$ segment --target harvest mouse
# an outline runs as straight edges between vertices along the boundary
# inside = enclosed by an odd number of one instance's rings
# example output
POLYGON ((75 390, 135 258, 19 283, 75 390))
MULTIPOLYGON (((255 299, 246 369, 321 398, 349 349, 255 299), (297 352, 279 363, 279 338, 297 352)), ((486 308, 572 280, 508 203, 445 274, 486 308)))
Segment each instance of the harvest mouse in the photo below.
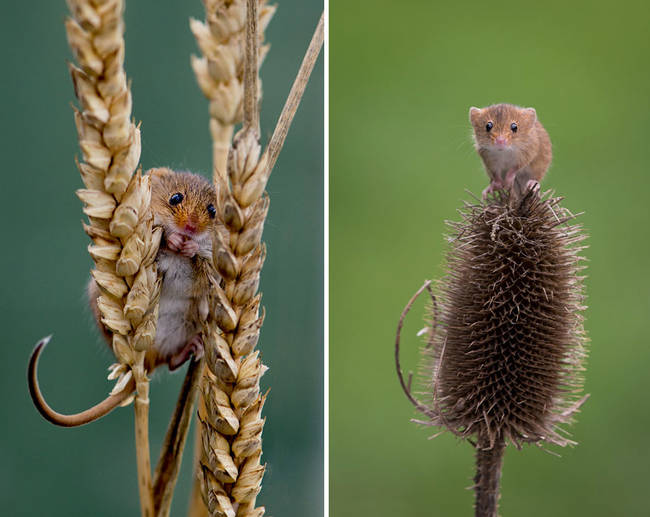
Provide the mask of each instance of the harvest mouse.
POLYGON ((551 142, 547 132, 537 118, 536 110, 503 103, 482 108, 470 107, 469 116, 473 128, 475 147, 482 160, 491 183, 483 192, 484 200, 490 192, 504 188, 520 195, 531 189, 539 189, 539 183, 548 169, 552 158, 551 142))
MULTIPOLYGON (((149 373, 162 364, 167 364, 170 370, 176 369, 189 359, 192 354, 198 360, 203 354, 203 344, 200 333, 201 324, 208 316, 209 272, 212 258, 212 241, 216 226, 216 194, 213 185, 202 176, 186 172, 175 172, 167 168, 156 168, 149 171, 152 191, 151 206, 154 216, 154 225, 162 227, 163 235, 156 260, 159 275, 161 279, 161 290, 156 337, 153 345, 145 356, 145 368, 149 373)), ((70 427, 90 422, 104 415, 126 399, 136 389, 134 384, 90 409, 74 415, 62 415, 51 409, 45 402, 38 386, 37 373, 37 360, 45 343, 41 342, 34 351, 30 360, 28 376, 30 391, 37 408, 46 419, 58 425, 70 427)), ((89 302, 97 324, 111 347, 112 334, 102 323, 97 301, 101 291, 92 277, 88 286, 89 302)))

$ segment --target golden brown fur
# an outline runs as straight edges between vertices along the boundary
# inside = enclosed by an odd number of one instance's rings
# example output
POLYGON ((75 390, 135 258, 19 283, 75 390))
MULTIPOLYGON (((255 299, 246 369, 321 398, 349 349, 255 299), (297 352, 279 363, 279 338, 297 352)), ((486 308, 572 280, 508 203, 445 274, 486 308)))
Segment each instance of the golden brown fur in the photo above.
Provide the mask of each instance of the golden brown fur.
POLYGON ((187 222, 195 222, 198 226, 196 233, 200 233, 214 225, 214 219, 210 218, 207 208, 209 204, 216 205, 216 193, 213 185, 206 179, 199 175, 187 172, 175 172, 167 168, 156 168, 149 171, 152 188, 152 204, 157 224, 162 224, 166 234, 173 222, 179 228, 183 228, 187 222), (169 205, 169 196, 178 192, 184 195, 183 202, 175 206, 169 205))
MULTIPOLYGON (((211 258, 212 236, 217 223, 209 213, 208 206, 217 204, 214 186, 201 176, 187 172, 175 172, 167 168, 157 168, 148 171, 151 178, 152 196, 151 206, 154 213, 155 224, 163 227, 163 238, 157 258, 159 270, 163 282, 161 300, 171 297, 186 298, 187 302, 180 305, 183 314, 176 313, 174 303, 161 304, 161 311, 159 315, 159 329, 154 346, 146 354, 145 367, 149 373, 162 364, 167 364, 172 370, 179 366, 174 354, 185 346, 186 342, 173 343, 171 347, 164 342, 164 334, 171 327, 183 327, 181 334, 190 335, 198 333, 201 314, 206 308, 205 296, 209 288, 209 284, 206 269, 211 258), (183 233, 188 223, 195 228, 186 234, 201 244, 193 257, 181 257, 181 253, 168 247, 168 238, 175 233, 183 233), (170 204, 170 197, 178 193, 182 194, 183 201, 175 205, 170 204), (175 322, 167 326, 165 318, 174 317, 175 322)), ((110 347, 112 342, 112 334, 101 322, 97 301, 100 291, 92 277, 87 287, 90 306, 98 326, 110 347)))
POLYGON ((509 104, 495 104, 482 109, 470 107, 470 120, 473 127, 475 147, 483 162, 491 183, 486 191, 502 188, 512 188, 515 177, 520 184, 525 186, 531 182, 540 182, 549 168, 552 158, 551 142, 547 132, 539 121, 534 108, 523 108, 509 104), (493 126, 488 130, 488 123, 493 126), (517 130, 512 129, 514 123, 517 130))
MULTIPOLYGON (((189 173, 175 173, 168 168, 150 170, 152 193, 152 208, 155 224, 163 227, 163 238, 156 260, 159 274, 162 280, 156 337, 153 346, 146 352, 145 365, 147 372, 151 372, 160 365, 167 364, 170 370, 176 369, 192 356, 199 358, 203 353, 203 344, 200 332, 202 323, 207 317, 209 309, 208 304, 209 276, 214 274, 212 267, 212 242, 217 226, 215 205, 217 201, 214 188, 205 178, 189 173)), ((133 379, 120 391, 94 406, 82 412, 70 415, 59 414, 47 404, 39 387, 37 375, 38 359, 49 338, 40 341, 31 355, 28 370, 28 380, 31 396, 39 412, 49 421, 59 426, 72 427, 86 424, 103 416, 127 400, 136 387, 133 379)), ((97 324, 111 348, 113 335, 102 322, 96 299, 102 294, 95 280, 91 279, 87 288, 90 306, 97 324)))

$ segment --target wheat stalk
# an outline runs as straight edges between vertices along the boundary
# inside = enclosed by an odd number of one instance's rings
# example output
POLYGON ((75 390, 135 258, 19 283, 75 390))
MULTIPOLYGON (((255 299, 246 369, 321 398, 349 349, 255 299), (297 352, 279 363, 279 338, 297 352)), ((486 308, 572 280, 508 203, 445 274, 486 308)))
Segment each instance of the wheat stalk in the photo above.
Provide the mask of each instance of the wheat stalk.
POLYGON ((119 363, 111 367, 110 379, 118 379, 112 394, 127 390, 130 382, 135 381, 135 426, 138 472, 142 516, 153 516, 153 504, 148 432, 149 384, 144 364, 146 350, 152 345, 155 335, 158 309, 159 283, 154 261, 162 233, 160 229, 153 229, 153 219, 150 207, 151 192, 148 177, 135 172, 140 156, 140 132, 131 119, 131 94, 123 67, 124 55, 123 0, 68 0, 72 16, 65 21, 69 44, 78 64, 71 64, 70 69, 80 109, 75 111, 75 119, 83 161, 77 164, 86 188, 76 192, 83 202, 88 221, 83 227, 93 242, 88 249, 96 267, 91 273, 100 290, 98 306, 103 324, 113 333, 112 348, 119 363))
POLYGON ((180 392, 174 413, 170 421, 157 466, 155 470, 153 488, 155 515, 159 517, 167 517, 170 513, 173 494, 181 463, 185 444, 193 412, 193 408, 204 367, 204 360, 198 361, 191 361, 182 387, 180 392))
MULTIPOLYGON (((224 175, 219 164, 219 156, 215 157, 215 182, 218 194, 218 215, 224 229, 215 236, 212 260, 222 280, 212 279, 212 310, 204 329, 204 339, 207 367, 203 380, 199 411, 202 452, 198 474, 202 500, 212 516, 262 516, 265 508, 255 506, 265 468, 261 463, 262 446, 261 435, 264 422, 261 413, 265 398, 260 392, 260 379, 266 369, 255 349, 264 317, 260 312, 259 276, 265 257, 265 245, 260 241, 269 204, 268 196, 264 191, 274 163, 322 44, 323 23, 322 18, 272 139, 273 145, 261 156, 259 133, 257 59, 259 54, 258 20, 263 27, 264 1, 259 21, 257 16, 258 0, 247 0, 243 114, 244 125, 235 137, 229 152, 224 175)), ((193 500, 190 515, 203 515, 205 511, 193 500)), ((194 66, 200 83, 205 81, 200 76, 204 68, 194 66)), ((213 131, 215 145, 220 142, 213 131)), ((240 102, 231 99, 231 107, 240 102)))

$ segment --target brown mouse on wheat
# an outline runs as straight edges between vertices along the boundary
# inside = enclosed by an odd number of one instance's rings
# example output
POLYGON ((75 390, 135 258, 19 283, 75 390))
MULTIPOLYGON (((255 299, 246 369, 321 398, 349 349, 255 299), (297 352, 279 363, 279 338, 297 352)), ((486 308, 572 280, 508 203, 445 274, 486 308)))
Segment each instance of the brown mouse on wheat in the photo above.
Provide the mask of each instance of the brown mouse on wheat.
MULTIPOLYGON (((210 274, 215 275, 211 268, 213 235, 216 230, 216 194, 213 185, 202 176, 186 172, 177 173, 167 168, 157 168, 149 171, 152 191, 151 207, 154 215, 154 225, 162 227, 163 236, 156 259, 158 271, 161 281, 161 290, 156 337, 153 345, 145 356, 145 367, 148 373, 166 363, 171 371, 178 368, 193 355, 198 360, 203 354, 203 345, 200 332, 202 322, 207 318, 209 307, 207 296, 210 283, 210 274)), ((30 392, 37 409, 46 419, 55 424, 70 427, 88 423, 104 415, 126 400, 135 389, 133 381, 125 389, 87 410, 73 415, 65 415, 58 413, 48 406, 39 388, 37 376, 37 362, 42 349, 48 341, 44 340, 37 345, 30 359, 28 374, 30 392)), ((102 323, 97 301, 101 291, 92 277, 87 288, 90 305, 97 324, 111 348, 112 334, 102 323)))
POLYGON ((489 106, 481 109, 474 107, 470 108, 469 115, 473 130, 475 147, 484 165, 491 182, 483 192, 484 200, 489 193, 502 189, 506 189, 519 196, 531 189, 539 190, 539 184, 549 167, 552 159, 551 142, 547 132, 537 118, 537 114, 535 108, 524 108, 504 103, 489 106))

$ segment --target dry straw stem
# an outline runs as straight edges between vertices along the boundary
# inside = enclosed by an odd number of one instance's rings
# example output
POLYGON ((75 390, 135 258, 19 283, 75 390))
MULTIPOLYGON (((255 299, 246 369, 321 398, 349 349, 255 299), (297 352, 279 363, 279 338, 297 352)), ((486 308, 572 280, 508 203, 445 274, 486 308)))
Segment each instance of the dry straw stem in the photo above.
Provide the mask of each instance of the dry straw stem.
POLYGON ((427 418, 419 423, 442 427, 471 442, 476 447, 477 473, 475 478, 476 516, 497 516, 503 453, 508 442, 520 448, 524 443, 574 445, 560 425, 569 422, 587 397, 580 397, 586 338, 583 326, 584 295, 581 252, 585 235, 579 225, 573 223, 574 216, 560 205, 561 200, 547 193, 541 197, 530 190, 521 200, 511 203, 507 192, 500 192, 488 201, 464 205, 461 222, 449 223, 451 230, 446 277, 439 282, 440 302, 436 300, 427 283, 415 295, 428 289, 434 303, 422 368, 427 398, 423 401, 412 396, 410 381, 404 383, 398 357, 400 327, 414 299, 409 303, 401 318, 396 341, 396 364, 402 387, 413 404, 427 418))
POLYGON ((262 161, 264 162, 269 174, 272 170, 282 148, 291 123, 298 107, 310 76, 323 44, 324 38, 324 14, 322 14, 293 85, 282 111, 276 127, 265 152, 262 161))
POLYGON ((119 363, 112 366, 109 379, 118 379, 112 394, 120 393, 134 378, 137 391, 135 397, 137 462, 142 515, 153 515, 148 435, 149 384, 144 365, 144 353, 152 344, 155 336, 160 286, 154 262, 161 237, 160 229, 154 230, 150 202, 151 195, 148 177, 135 173, 140 157, 140 132, 131 119, 131 94, 123 67, 124 55, 123 0, 67 0, 72 15, 65 22, 69 43, 77 63, 69 65, 80 108, 74 112, 82 158, 78 165, 85 187, 77 192, 89 221, 83 227, 92 240, 88 250, 96 266, 91 273, 100 290, 98 305, 104 325, 113 333, 112 348, 119 363))
MULTIPOLYGON (((200 88, 209 101, 210 127, 213 144, 213 160, 214 174, 226 179, 227 160, 234 128, 243 118, 244 78, 244 64, 246 49, 245 31, 246 11, 246 0, 203 0, 206 12, 205 22, 190 19, 190 26, 203 57, 192 56, 192 65, 200 88)), ((258 42, 259 50, 255 67, 260 67, 269 49, 269 45, 261 45, 264 39, 264 31, 276 10, 275 6, 269 6, 265 0, 259 0, 258 5, 258 42)))
MULTIPOLYGON (((255 349, 264 317, 260 312, 259 276, 265 257, 265 245, 260 241, 269 204, 268 195, 264 192, 271 170, 269 159, 260 159, 261 151, 256 113, 248 113, 250 109, 257 111, 256 67, 254 61, 259 54, 255 45, 248 45, 244 100, 244 127, 235 137, 228 156, 227 177, 216 174, 215 179, 219 198, 218 214, 224 230, 216 235, 213 250, 214 265, 221 278, 212 280, 212 310, 204 329, 204 339, 207 367, 202 385, 202 396, 199 403, 202 453, 198 474, 202 497, 209 513, 214 516, 262 516, 265 508, 255 506, 265 468, 261 463, 261 435, 264 422, 260 414, 266 397, 260 393, 260 379, 266 370, 255 349)), ((274 134, 285 135, 306 84, 306 78, 313 66, 322 43, 322 19, 317 30, 321 35, 314 38, 298 76, 298 86, 293 88, 284 110, 291 114, 281 119, 274 134)), ((255 33, 256 25, 252 19, 247 25, 247 41, 260 42, 255 33)), ((248 0, 249 21, 254 16, 258 0, 248 0)), ((201 515, 201 509, 194 503, 191 515, 201 515)))
POLYGON ((204 366, 204 361, 191 361, 176 406, 175 411, 170 422, 154 477, 154 497, 155 515, 162 517, 168 516, 170 512, 173 494, 179 471, 185 444, 193 412, 193 408, 204 366))

